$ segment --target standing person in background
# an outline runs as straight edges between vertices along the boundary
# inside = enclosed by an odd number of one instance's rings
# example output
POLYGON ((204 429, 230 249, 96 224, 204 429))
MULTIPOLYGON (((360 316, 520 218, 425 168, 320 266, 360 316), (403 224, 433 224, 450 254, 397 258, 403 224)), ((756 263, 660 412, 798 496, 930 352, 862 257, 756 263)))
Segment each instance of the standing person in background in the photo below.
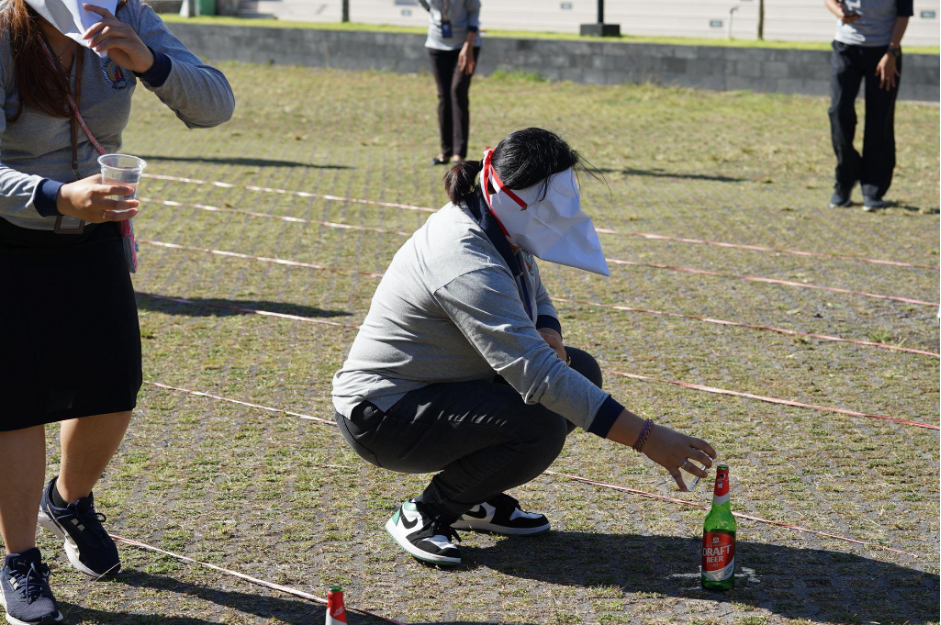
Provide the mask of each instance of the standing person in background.
POLYGON ((105 151, 118 152, 131 110, 132 95, 138 82, 155 94, 190 128, 215 126, 230 119, 235 98, 225 76, 190 53, 143 0, 119 0, 114 13, 86 3, 83 10, 100 17, 84 34, 83 45, 65 35, 41 15, 69 17, 69 9, 59 0, 5 0, 0 6, 0 226, 0 498, 0 530, 6 554, 0 572, 0 599, 10 624, 45 625, 63 621, 48 582, 50 572, 35 545, 37 518, 62 539, 68 560, 78 570, 96 579, 121 568, 117 547, 102 525, 105 516, 97 511, 92 491, 122 440, 142 382, 141 343, 135 297, 130 276, 137 258, 127 250, 118 223, 136 215, 139 201, 112 198, 132 194, 133 188, 101 181, 97 142, 105 151), (46 465, 46 424, 61 422, 60 473, 44 485, 46 465))
POLYGON ((913 12, 913 0, 825 0, 826 7, 839 18, 833 43, 830 116, 832 143, 837 159, 835 189, 830 201, 830 207, 850 206, 851 192, 857 181, 861 184, 865 211, 874 211, 885 207, 883 197, 890 187, 895 163, 894 112, 902 66, 901 41, 913 12), (855 102, 862 79, 865 78, 865 125, 862 157, 853 145, 857 120, 855 102))
POLYGON ((430 16, 429 30, 425 46, 429 49, 432 67, 438 89, 438 112, 441 147, 441 153, 432 159, 433 165, 443 165, 464 160, 467 154, 470 118, 469 111, 469 88, 480 52, 479 23, 480 0, 419 0, 430 16))

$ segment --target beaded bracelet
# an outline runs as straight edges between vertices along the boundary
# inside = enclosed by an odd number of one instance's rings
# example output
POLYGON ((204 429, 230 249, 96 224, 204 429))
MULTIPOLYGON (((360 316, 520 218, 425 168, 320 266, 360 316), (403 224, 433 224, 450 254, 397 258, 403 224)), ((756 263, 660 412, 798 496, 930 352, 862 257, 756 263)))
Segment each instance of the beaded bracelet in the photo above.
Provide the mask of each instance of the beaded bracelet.
POLYGON ((648 418, 645 422, 643 427, 635 443, 632 447, 636 452, 641 452, 644 445, 652 429, 653 421, 648 418))

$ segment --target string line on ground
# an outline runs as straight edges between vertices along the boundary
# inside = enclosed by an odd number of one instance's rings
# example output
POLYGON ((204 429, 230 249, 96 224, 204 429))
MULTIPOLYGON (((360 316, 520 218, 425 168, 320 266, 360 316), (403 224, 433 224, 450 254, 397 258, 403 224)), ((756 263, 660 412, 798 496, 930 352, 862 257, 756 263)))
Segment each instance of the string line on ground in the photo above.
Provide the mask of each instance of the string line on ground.
MULTIPOLYGON (((777 398, 685 382, 665 380, 640 374, 633 374, 607 369, 603 371, 617 375, 634 379, 673 385, 695 390, 717 394, 736 396, 771 403, 820 411, 887 421, 929 429, 939 430, 941 427, 925 423, 893 417, 865 413, 844 409, 803 403, 797 401, 777 398)), ((197 306, 205 306, 244 313, 333 326, 354 329, 358 329, 357 325, 332 322, 301 316, 207 302, 200 302, 187 299, 140 292, 134 292, 140 296, 197 306)))
MULTIPOLYGON (((319 604, 327 605, 327 600, 309 593, 287 586, 271 582, 229 569, 201 561, 138 541, 113 534, 109 534, 114 540, 137 548, 150 551, 174 558, 188 563, 211 569, 224 574, 241 579, 250 583, 274 590, 319 604)), ((346 605, 346 609, 351 612, 374 618, 393 625, 406 625, 399 621, 378 615, 370 611, 346 605)))
MULTIPOLYGON (((598 233, 605 234, 634 236, 651 240, 661 240, 747 250, 760 252, 835 259, 903 267, 936 270, 941 270, 939 266, 831 253, 813 252, 757 245, 724 242, 693 238, 668 236, 659 234, 636 232, 623 232, 613 229, 597 228, 598 233)), ((245 185, 241 188, 248 190, 321 199, 396 208, 430 213, 437 212, 436 208, 407 204, 386 202, 275 188, 245 185)), ((143 177, 176 182, 215 186, 223 188, 234 188, 239 185, 221 182, 154 174, 143 174, 143 177)))
MULTIPOLYGON (((264 406, 254 403, 233 399, 218 395, 176 387, 146 380, 145 384, 161 389, 174 391, 194 396, 217 400, 243 406, 261 409, 268 412, 279 413, 305 419, 320 424, 336 427, 334 422, 304 414, 277 408, 264 406)), ((917 554, 903 551, 882 545, 866 542, 832 533, 771 520, 741 513, 734 513, 740 518, 802 532, 815 534, 825 537, 919 558, 917 554)), ((593 480, 570 474, 545 470, 544 475, 556 476, 604 487, 659 500, 706 509, 708 506, 676 498, 656 494, 640 490, 593 480)))
MULTIPOLYGON (((941 354, 928 351, 889 344, 800 331, 693 315, 617 305, 605 304, 591 301, 552 297, 553 302, 581 305, 621 311, 693 320, 724 326, 737 327, 816 339, 831 342, 840 342, 941 358, 941 354)), ((141 240, 140 243, 177 250, 202 252, 227 257, 258 261, 317 270, 364 275, 380 279, 384 274, 321 265, 277 258, 264 257, 222 250, 177 244, 151 240, 141 240)))
MULTIPOLYGON (((607 258, 607 262, 620 265, 644 267, 679 272, 778 285, 799 288, 820 290, 877 299, 896 301, 912 304, 938 307, 939 303, 904 297, 885 295, 834 287, 771 278, 724 273, 701 269, 632 261, 611 258, 607 258)), ((348 230, 366 231, 403 236, 412 236, 412 232, 385 229, 376 227, 362 226, 263 213, 241 209, 219 207, 197 203, 187 204, 169 200, 162 200, 140 197, 138 201, 159 204, 172 207, 189 207, 212 212, 222 212, 274 219, 297 223, 303 223, 348 230)))

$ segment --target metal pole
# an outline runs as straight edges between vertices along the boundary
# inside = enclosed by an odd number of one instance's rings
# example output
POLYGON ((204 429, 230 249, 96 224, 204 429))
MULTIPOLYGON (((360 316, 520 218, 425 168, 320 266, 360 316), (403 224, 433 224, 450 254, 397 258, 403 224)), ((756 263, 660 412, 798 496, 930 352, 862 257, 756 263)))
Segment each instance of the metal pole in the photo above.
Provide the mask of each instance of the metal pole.
POLYGON ((350 20, 349 11, 349 0, 342 0, 342 14, 341 21, 347 24, 350 20))
POLYGON ((739 8, 734 6, 730 8, 727 29, 727 37, 730 41, 732 38, 733 16, 738 9, 739 8))
POLYGON ((764 10, 764 0, 759 0, 758 7, 758 15, 757 36, 757 40, 764 40, 764 16, 765 18, 764 10))
POLYGON ((598 15, 598 19, 597 20, 599 24, 604 24, 604 0, 598 0, 598 7, 597 11, 598 15))

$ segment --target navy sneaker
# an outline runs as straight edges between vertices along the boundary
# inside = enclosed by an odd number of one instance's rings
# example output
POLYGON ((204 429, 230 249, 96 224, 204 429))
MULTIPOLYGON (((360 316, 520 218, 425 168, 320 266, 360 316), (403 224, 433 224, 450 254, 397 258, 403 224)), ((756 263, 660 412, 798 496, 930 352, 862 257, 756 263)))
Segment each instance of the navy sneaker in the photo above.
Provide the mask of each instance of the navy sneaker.
POLYGON ((116 545, 101 524, 107 517, 95 511, 93 494, 79 500, 64 507, 57 507, 53 502, 51 494, 57 479, 53 478, 44 489, 40 505, 39 524, 63 539, 66 554, 72 566, 89 576, 97 578, 116 573, 120 570, 120 561, 116 545))
POLYGON ((417 559, 434 564, 449 566, 459 565, 461 561, 459 549, 452 541, 459 540, 457 534, 450 524, 452 518, 445 520, 434 516, 423 503, 411 500, 402 504, 398 511, 386 522, 385 529, 404 550, 417 559))
POLYGON ((543 515, 523 511, 515 498, 505 494, 501 494, 468 510, 456 522, 452 523, 451 527, 458 530, 469 530, 483 532, 490 532, 508 535, 531 535, 543 533, 550 529, 549 520, 543 515))
POLYGON ((844 207, 850 206, 851 202, 851 198, 852 186, 847 186, 836 184, 832 195, 829 204, 831 208, 844 207))
POLYGON ((49 569, 41 560, 39 549, 33 548, 22 553, 6 555, 0 574, 0 600, 6 612, 6 621, 12 625, 50 625, 64 622, 48 583, 49 569))
POLYGON ((872 212, 877 210, 881 210, 886 208, 886 203, 880 198, 869 196, 864 196, 864 201, 863 210, 867 212, 872 212))

